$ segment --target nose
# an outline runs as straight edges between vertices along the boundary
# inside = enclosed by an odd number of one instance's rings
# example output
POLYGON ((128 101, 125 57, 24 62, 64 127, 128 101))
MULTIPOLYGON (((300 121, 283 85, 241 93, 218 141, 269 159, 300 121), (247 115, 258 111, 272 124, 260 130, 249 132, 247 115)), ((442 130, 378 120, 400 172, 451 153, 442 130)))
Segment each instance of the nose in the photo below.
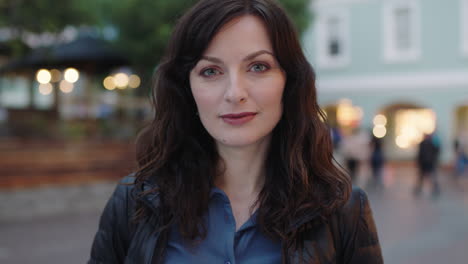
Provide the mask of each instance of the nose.
POLYGON ((225 94, 225 100, 231 103, 237 104, 246 102, 248 98, 248 83, 244 75, 243 77, 241 73, 235 73, 230 76, 228 85, 227 86, 225 94))

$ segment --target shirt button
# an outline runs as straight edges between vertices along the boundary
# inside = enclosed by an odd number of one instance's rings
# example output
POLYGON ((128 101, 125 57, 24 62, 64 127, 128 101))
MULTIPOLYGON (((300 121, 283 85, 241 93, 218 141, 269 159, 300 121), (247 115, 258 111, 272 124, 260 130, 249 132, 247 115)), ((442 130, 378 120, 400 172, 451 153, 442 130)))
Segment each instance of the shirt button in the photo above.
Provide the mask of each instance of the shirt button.
POLYGON ((226 261, 225 264, 231 264, 231 262, 230 261, 226 261))

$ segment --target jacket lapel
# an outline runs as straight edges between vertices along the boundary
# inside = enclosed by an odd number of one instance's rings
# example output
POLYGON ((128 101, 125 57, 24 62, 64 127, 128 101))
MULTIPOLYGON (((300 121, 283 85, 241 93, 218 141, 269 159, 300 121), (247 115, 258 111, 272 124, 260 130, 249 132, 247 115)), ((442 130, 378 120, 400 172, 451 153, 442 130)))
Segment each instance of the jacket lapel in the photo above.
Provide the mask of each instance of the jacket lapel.
POLYGON ((156 245, 159 237, 159 233, 155 231, 155 225, 150 223, 150 220, 140 223, 134 235, 129 249, 129 253, 125 262, 127 264, 151 264, 152 262, 153 254, 156 248, 156 245))
MULTIPOLYGON (((159 226, 157 217, 160 203, 160 199, 159 192, 155 192, 136 199, 138 199, 148 207, 152 212, 151 216, 143 222, 139 223, 133 237, 125 264, 152 264, 153 255, 155 251, 158 240, 160 236, 159 232, 156 232, 159 226)), ((138 191, 136 197, 143 192, 154 189, 155 185, 150 182, 145 182, 142 187, 142 189, 138 191)))

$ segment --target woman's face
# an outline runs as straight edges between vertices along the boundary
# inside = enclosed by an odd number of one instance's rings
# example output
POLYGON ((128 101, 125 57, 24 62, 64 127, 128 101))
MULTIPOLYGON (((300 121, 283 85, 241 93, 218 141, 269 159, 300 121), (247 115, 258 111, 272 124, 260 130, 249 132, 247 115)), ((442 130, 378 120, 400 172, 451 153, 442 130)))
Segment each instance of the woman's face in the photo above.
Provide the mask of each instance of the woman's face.
POLYGON ((216 140, 218 145, 240 147, 258 143, 269 138, 273 129, 280 120, 282 113, 282 96, 286 80, 286 76, 276 59, 265 27, 259 18, 249 15, 234 19, 221 28, 212 40, 200 60, 190 73, 190 85, 197 106, 200 119, 209 134, 216 140))

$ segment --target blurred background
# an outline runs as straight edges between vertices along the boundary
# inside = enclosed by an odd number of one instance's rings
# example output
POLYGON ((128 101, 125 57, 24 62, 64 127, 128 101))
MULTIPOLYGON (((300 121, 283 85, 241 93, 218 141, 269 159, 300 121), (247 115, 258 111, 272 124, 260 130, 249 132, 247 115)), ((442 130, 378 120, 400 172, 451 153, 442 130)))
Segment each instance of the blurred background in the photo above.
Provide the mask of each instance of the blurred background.
MULTIPOLYGON (((148 99, 152 76, 176 20, 195 0, 156 1, 152 0, 0 0, 0 263, 86 263, 101 210, 119 179, 135 169, 134 142, 137 134, 152 114, 148 99)), ((316 70, 318 99, 331 129, 336 161, 349 171, 355 184, 365 189, 370 198, 386 263, 397 264, 465 263, 468 256, 468 63, 468 0, 280 0, 297 25, 306 55, 316 70)))

